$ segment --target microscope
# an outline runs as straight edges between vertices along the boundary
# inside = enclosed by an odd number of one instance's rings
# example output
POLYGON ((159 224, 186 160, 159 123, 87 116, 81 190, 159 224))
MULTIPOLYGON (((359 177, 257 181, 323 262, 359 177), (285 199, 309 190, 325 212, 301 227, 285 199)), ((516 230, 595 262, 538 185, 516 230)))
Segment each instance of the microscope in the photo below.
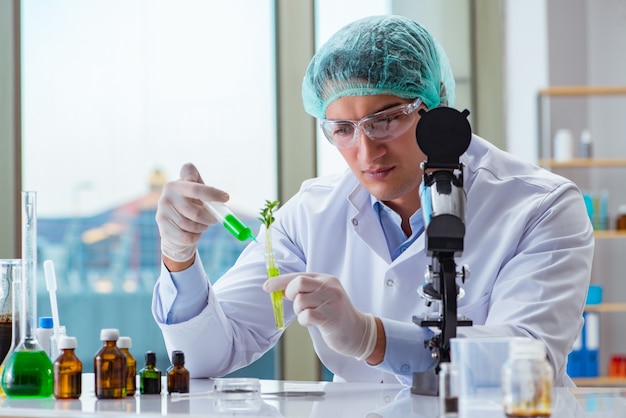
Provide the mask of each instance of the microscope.
POLYGON ((441 363, 450 361, 450 340, 456 337, 457 326, 472 326, 472 321, 464 316, 457 316, 457 299, 464 297, 464 291, 457 283, 458 278, 463 284, 469 277, 469 270, 467 266, 456 266, 455 257, 462 255, 465 231, 465 210, 466 196, 463 187, 463 164, 459 162, 460 156, 468 149, 471 139, 471 128, 467 118, 469 111, 460 112, 455 109, 447 107, 439 107, 427 111, 423 109, 419 110, 421 118, 416 127, 417 143, 428 159, 422 163, 423 179, 420 189, 421 206, 424 218, 426 255, 433 258, 426 271, 424 284, 418 288, 418 293, 428 306, 437 302, 439 309, 438 315, 413 316, 413 322, 420 327, 437 328, 441 331, 429 340, 424 341, 425 347, 429 349, 433 358, 437 359, 436 367, 430 371, 413 373, 412 394, 438 396, 438 375, 441 363))

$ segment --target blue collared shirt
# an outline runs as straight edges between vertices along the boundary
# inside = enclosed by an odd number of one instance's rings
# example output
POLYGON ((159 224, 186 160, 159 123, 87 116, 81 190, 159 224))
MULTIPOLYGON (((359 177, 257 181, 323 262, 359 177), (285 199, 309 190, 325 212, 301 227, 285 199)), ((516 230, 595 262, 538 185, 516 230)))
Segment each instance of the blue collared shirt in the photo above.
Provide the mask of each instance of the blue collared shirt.
POLYGON ((392 260, 394 260, 410 246, 424 230, 424 223, 422 215, 422 210, 418 209, 409 219, 412 233, 408 238, 401 227, 401 216, 383 203, 372 196, 372 204, 375 211, 378 215, 386 240, 387 244, 392 260))

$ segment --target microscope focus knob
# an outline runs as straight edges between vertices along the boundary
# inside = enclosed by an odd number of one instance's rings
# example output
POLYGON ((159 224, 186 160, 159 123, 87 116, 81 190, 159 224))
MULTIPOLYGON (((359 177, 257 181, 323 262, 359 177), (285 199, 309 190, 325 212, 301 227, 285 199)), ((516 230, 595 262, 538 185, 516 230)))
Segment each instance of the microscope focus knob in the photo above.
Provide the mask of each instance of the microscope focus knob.
POLYGON ((457 266, 456 277, 457 279, 461 279, 461 282, 464 283, 470 278, 470 270, 469 265, 465 264, 461 266, 457 266))

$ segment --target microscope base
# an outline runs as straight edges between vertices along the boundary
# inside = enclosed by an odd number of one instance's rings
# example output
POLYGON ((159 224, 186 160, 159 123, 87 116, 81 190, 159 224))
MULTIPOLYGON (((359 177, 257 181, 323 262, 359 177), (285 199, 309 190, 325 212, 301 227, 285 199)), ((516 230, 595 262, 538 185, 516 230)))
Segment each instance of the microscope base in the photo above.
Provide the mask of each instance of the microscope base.
POLYGON ((413 373, 413 378, 411 390, 411 394, 430 396, 438 396, 439 392, 439 387, 438 376, 434 369, 424 372, 417 372, 413 373))

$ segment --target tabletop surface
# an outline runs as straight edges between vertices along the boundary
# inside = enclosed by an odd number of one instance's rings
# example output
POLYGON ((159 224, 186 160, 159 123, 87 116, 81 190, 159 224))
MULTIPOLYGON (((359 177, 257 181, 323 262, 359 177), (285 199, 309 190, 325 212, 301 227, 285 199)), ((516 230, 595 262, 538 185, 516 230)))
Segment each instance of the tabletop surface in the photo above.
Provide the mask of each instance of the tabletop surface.
MULTIPOLYGON (((0 398, 0 416, 27 417, 84 417, 105 416, 128 417, 132 416, 207 417, 243 416, 248 417, 357 417, 361 418, 412 417, 434 418, 439 416, 439 398, 411 394, 408 388, 398 384, 376 384, 261 380, 261 396, 232 399, 223 399, 212 393, 213 381, 209 379, 190 379, 190 395, 180 398, 166 394, 165 381, 161 395, 140 395, 138 389, 137 394, 121 399, 97 399, 94 394, 93 374, 86 373, 83 377, 83 389, 81 397, 77 400, 0 398)), ((626 417, 626 388, 555 388, 552 418, 593 417, 611 418, 626 417)), ((459 417, 505 418, 500 400, 497 396, 485 396, 461 401, 459 417)))

